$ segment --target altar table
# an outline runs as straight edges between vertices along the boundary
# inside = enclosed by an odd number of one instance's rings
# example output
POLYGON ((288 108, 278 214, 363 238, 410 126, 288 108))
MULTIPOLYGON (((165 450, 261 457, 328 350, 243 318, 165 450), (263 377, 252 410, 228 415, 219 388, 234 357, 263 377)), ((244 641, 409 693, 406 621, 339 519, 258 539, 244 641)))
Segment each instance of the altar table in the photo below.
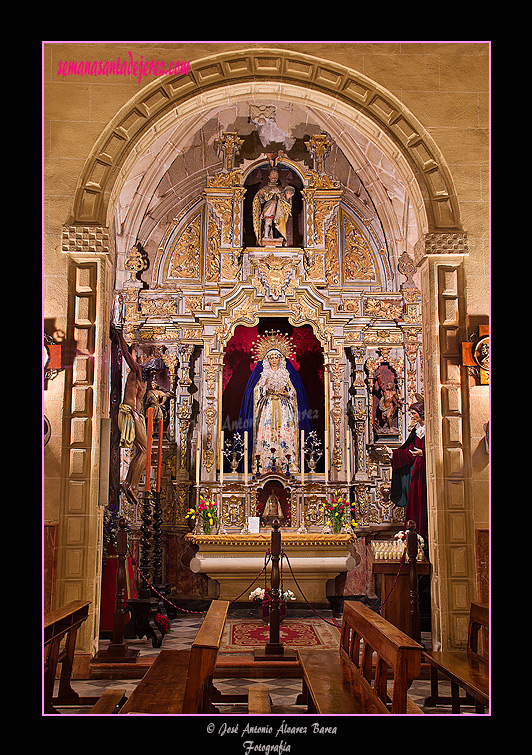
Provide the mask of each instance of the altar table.
MULTIPOLYGON (((205 574, 219 584, 219 594, 213 596, 222 599, 233 600, 239 596, 239 601, 248 601, 250 592, 257 587, 264 587, 264 574, 252 585, 249 591, 245 590, 264 567, 266 553, 270 547, 271 533, 269 529, 257 534, 238 534, 212 535, 188 533, 185 539, 198 549, 189 566, 193 572, 205 574)), ((282 571, 283 590, 292 590, 298 602, 304 602, 301 590, 310 603, 327 603, 327 582, 342 573, 351 571, 356 567, 350 546, 357 538, 351 534, 294 533, 281 530, 282 538, 282 550, 286 553, 296 580, 300 587, 300 592, 292 576, 287 560, 283 558, 282 571)), ((270 583, 271 560, 266 569, 268 587, 270 583)), ((329 594, 335 595, 332 586, 329 594)))

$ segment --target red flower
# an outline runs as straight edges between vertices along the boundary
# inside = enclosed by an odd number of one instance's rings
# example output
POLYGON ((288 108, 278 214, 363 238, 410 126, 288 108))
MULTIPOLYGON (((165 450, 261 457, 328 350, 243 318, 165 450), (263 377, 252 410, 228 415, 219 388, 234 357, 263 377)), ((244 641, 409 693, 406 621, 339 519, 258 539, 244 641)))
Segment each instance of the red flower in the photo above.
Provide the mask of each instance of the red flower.
POLYGON ((165 615, 161 613, 157 613, 155 616, 155 621, 163 632, 166 633, 170 630, 170 623, 168 619, 165 615))

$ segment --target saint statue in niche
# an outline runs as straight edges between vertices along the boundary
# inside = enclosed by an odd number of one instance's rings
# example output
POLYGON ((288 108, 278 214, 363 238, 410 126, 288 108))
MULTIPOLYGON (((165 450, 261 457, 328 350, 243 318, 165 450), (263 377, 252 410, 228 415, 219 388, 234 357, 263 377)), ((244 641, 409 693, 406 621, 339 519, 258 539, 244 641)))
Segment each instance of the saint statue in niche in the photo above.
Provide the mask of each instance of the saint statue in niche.
POLYGON ((249 379, 244 394, 237 426, 238 432, 252 432, 253 441, 248 444, 249 468, 254 471, 258 469, 263 473, 269 470, 292 473, 299 470, 300 456, 300 433, 304 429, 306 438, 313 428, 311 412, 301 378, 289 359, 294 350, 290 339, 276 331, 269 331, 255 342, 254 349, 259 360, 249 379))
POLYGON ((264 246, 268 242, 274 242, 274 229, 278 232, 283 244, 287 241, 287 221, 292 212, 292 199, 295 193, 294 186, 287 186, 284 190, 279 182, 279 173, 275 168, 270 171, 268 184, 260 189, 256 194, 253 200, 253 226, 258 245, 264 246))
POLYGON ((284 517, 278 496, 276 494, 273 490, 268 497, 261 517, 264 524, 271 524, 276 518, 280 523, 284 517))
POLYGON ((399 397, 397 391, 395 375, 393 371, 386 365, 381 365, 376 372, 374 378, 374 386, 373 390, 374 398, 374 430, 377 436, 398 435, 399 433, 398 420, 397 419, 400 408, 403 402, 399 397))

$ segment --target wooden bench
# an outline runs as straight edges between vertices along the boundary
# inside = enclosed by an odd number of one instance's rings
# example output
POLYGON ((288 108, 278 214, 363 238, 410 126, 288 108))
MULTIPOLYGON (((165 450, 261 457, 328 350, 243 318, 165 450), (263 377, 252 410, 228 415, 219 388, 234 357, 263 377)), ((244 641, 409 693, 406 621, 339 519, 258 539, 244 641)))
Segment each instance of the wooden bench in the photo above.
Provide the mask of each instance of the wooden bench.
POLYGON ((412 682, 420 673, 422 647, 412 639, 360 602, 346 601, 344 607, 339 650, 298 650, 298 656, 303 672, 303 693, 298 699, 298 704, 307 703, 309 713, 328 714, 388 714, 423 713, 408 697, 407 692, 412 682), (394 677, 389 681, 390 672, 394 677))
POLYGON ((271 700, 269 692, 269 688, 265 685, 256 684, 248 688, 248 714, 271 714, 271 700))
POLYGON ((467 651, 424 651, 423 656, 425 661, 430 665, 431 673, 431 694, 425 701, 425 706, 452 705, 452 713, 460 713, 461 705, 474 705, 477 713, 483 713, 489 705, 489 655, 487 649, 487 635, 484 649, 481 649, 480 637, 483 626, 488 632, 489 622, 489 605, 472 602, 470 610, 467 651), (438 677, 440 673, 450 680, 451 686, 451 696, 443 696, 438 693, 438 677), (465 696, 460 698, 460 689, 464 690, 465 696))
POLYGON ((44 713, 58 713, 54 706, 93 704, 99 698, 82 698, 71 688, 71 680, 77 633, 80 626, 87 618, 91 601, 72 601, 64 606, 44 616, 44 682, 43 687, 44 713), (61 668, 58 695, 54 697, 54 685, 56 677, 57 667, 61 663, 61 668))
POLYGON ((145 714, 214 713, 218 712, 212 703, 212 679, 217 656, 221 642, 229 605, 228 601, 214 600, 211 605, 190 649, 180 650, 163 649, 121 709, 119 714, 141 713, 145 714))
POLYGON ((119 707, 126 699, 126 690, 113 688, 105 691, 88 713, 93 714, 103 715, 116 713, 119 707))

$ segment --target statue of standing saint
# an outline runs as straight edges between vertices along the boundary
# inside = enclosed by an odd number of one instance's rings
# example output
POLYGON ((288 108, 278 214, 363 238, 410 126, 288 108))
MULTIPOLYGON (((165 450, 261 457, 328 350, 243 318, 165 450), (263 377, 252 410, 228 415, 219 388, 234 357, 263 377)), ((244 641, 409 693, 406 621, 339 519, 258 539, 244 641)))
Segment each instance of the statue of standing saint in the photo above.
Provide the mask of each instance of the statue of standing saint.
POLYGON ((285 244, 287 237, 287 222, 292 212, 292 199, 295 193, 294 186, 287 186, 284 190, 279 182, 279 173, 275 168, 270 171, 268 184, 258 191, 253 200, 253 226, 258 245, 264 246, 265 240, 274 240, 274 229, 276 229, 285 244))

